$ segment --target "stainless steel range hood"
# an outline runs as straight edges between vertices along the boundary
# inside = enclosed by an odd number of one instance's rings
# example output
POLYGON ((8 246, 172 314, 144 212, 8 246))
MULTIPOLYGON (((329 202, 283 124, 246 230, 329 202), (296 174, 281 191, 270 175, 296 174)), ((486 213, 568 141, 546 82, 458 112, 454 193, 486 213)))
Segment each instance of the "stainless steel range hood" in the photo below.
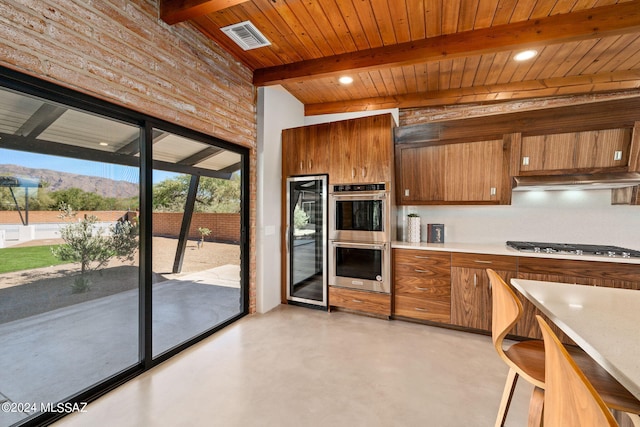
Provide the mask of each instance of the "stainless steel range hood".
POLYGON ((568 175, 546 176, 524 176, 512 178, 512 191, 518 191, 551 190, 581 190, 610 189, 621 188, 640 185, 640 173, 632 172, 623 172, 620 173, 584 174, 568 175))

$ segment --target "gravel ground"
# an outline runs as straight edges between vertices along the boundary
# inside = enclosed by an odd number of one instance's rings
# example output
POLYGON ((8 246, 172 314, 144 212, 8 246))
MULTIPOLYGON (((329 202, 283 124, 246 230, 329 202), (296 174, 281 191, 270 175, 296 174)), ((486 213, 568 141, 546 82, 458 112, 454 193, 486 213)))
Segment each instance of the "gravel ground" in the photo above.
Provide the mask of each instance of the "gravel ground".
MULTIPOLYGON (((24 271, 0 274, 0 323, 6 322, 82 302, 106 296, 135 288, 138 282, 138 270, 137 266, 114 259, 102 270, 91 274, 89 291, 82 293, 71 293, 71 286, 79 272, 79 264, 66 264, 24 271)), ((181 273, 171 274, 178 239, 155 237, 153 241, 153 261, 154 283, 166 280, 186 274, 229 264, 240 265, 240 247, 237 245, 207 242, 199 249, 196 241, 189 241, 186 248, 181 273)), ((20 246, 62 243, 57 241, 49 241, 30 242, 20 246)))

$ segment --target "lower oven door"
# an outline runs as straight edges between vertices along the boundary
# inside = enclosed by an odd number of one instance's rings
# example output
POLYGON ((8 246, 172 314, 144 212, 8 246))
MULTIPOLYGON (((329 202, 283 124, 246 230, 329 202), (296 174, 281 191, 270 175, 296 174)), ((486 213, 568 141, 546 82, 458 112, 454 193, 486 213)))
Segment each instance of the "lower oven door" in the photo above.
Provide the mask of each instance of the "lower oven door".
POLYGON ((390 293, 390 245, 386 243, 368 243, 330 241, 330 266, 329 285, 341 287, 386 293, 390 293))

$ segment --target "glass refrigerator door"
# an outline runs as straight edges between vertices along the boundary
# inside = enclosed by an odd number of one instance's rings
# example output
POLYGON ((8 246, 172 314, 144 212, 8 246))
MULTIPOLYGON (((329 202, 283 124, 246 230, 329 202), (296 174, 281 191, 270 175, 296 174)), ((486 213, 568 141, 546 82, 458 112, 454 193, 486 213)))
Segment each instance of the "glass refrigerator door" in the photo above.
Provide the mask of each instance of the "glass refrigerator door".
POLYGON ((288 261, 287 300, 322 306, 326 306, 327 299, 326 260, 327 210, 327 183, 326 176, 317 176, 313 177, 296 177, 287 179, 287 217, 288 221, 287 238, 288 261))

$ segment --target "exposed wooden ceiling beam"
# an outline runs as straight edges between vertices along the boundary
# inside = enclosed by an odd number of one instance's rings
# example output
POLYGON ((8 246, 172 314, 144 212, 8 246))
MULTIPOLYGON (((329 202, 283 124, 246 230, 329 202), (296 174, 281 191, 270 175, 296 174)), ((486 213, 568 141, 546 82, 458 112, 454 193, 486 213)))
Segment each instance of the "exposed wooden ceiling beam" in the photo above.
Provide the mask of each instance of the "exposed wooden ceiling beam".
POLYGON ((305 105, 305 115, 314 115, 393 108, 410 108, 475 103, 488 103, 508 100, 536 98, 540 97, 638 89, 640 88, 640 70, 616 72, 535 80, 516 83, 501 84, 479 87, 462 88, 435 92, 415 93, 390 97, 379 97, 336 102, 305 105))
POLYGON ((211 13, 248 1, 249 0, 160 0, 160 18, 165 22, 170 25, 211 13))
POLYGON ((257 86, 263 86, 293 82, 322 77, 335 76, 346 71, 359 72, 381 68, 401 66, 483 54, 538 47, 545 45, 596 38, 639 31, 640 27, 640 0, 636 0, 625 3, 611 5, 570 13, 550 16, 545 18, 496 26, 488 28, 452 34, 399 44, 277 66, 255 70, 253 82, 257 86))

